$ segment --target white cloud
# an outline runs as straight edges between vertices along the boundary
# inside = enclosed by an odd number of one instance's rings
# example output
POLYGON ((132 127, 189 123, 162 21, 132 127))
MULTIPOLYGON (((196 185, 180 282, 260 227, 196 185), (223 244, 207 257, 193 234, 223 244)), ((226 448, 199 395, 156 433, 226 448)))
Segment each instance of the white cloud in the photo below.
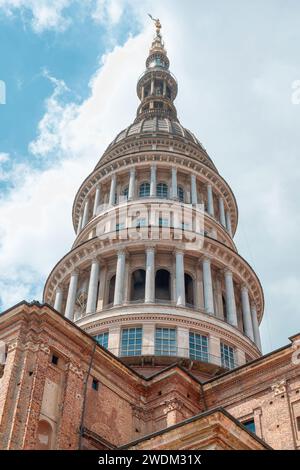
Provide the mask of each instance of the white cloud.
POLYGON ((144 62, 147 39, 143 35, 128 40, 124 47, 116 47, 113 51, 102 58, 97 71, 90 81, 90 95, 81 105, 72 102, 64 104, 67 87, 63 81, 53 77, 48 73, 44 74, 53 84, 53 94, 45 101, 46 111, 38 126, 37 137, 29 146, 30 152, 36 156, 47 159, 46 170, 33 169, 30 165, 11 165, 5 174, 7 179, 14 182, 14 187, 8 195, 0 199, 0 220, 5 222, 0 229, 0 264, 1 268, 0 285, 0 295, 4 308, 8 307, 24 298, 41 297, 44 281, 55 264, 70 248, 74 238, 71 220, 71 211, 74 196, 82 181, 95 166, 102 153, 119 130, 129 124, 134 118, 136 98, 134 84, 144 62), (130 57, 136 57, 136 64, 132 66, 130 73, 124 74, 130 57))
POLYGON ((16 14, 20 14, 25 22, 29 21, 33 29, 36 33, 40 33, 46 30, 64 31, 68 28, 72 21, 72 15, 68 10, 69 7, 80 8, 80 15, 90 15, 92 19, 104 25, 108 28, 117 24, 120 20, 126 4, 127 0, 0 0, 0 9, 8 16, 12 16, 16 14))
POLYGON ((55 29, 56 30, 65 30, 68 26, 70 22, 70 19, 64 16, 66 8, 70 6, 72 0, 0 0, 0 7, 4 13, 10 16, 16 13, 20 13, 25 15, 29 14, 32 27, 35 31, 39 33, 45 30, 55 29))
POLYGON ((0 163, 4 163, 8 161, 9 159, 9 155, 8 153, 0 152, 0 163))

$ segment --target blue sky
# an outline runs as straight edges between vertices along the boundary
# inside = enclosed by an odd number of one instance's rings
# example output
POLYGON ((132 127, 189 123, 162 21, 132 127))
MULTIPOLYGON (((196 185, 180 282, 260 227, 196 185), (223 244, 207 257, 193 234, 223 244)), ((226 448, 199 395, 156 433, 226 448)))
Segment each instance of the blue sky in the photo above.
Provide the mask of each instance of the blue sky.
POLYGON ((287 344, 289 336, 300 330, 299 293, 300 289, 299 250, 299 224, 300 179, 299 148, 300 104, 293 101, 293 88, 300 79, 299 53, 300 33, 299 23, 300 5, 297 0, 227 1, 177 0, 0 0, 0 79, 5 81, 7 89, 7 103, 0 106, 0 303, 3 310, 22 299, 40 298, 45 279, 57 260, 69 250, 74 238, 71 217, 72 202, 78 186, 95 165, 106 147, 118 132, 133 121, 137 105, 136 81, 142 71, 153 32, 153 26, 147 16, 148 12, 160 17, 172 71, 179 81, 179 92, 176 104, 181 123, 194 132, 207 149, 220 172, 232 187, 238 202, 240 218, 236 241, 240 252, 254 267, 264 287, 266 306, 262 330, 264 351, 287 344))

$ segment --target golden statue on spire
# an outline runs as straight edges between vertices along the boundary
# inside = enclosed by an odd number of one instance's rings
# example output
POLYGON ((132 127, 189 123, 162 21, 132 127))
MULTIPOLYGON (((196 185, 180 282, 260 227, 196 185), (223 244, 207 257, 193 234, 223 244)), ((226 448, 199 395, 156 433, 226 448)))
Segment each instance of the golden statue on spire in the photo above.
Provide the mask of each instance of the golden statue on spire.
POLYGON ((158 19, 153 18, 153 16, 152 15, 148 13, 148 15, 155 24, 156 30, 157 35, 160 36, 161 24, 159 19, 157 18, 158 19))

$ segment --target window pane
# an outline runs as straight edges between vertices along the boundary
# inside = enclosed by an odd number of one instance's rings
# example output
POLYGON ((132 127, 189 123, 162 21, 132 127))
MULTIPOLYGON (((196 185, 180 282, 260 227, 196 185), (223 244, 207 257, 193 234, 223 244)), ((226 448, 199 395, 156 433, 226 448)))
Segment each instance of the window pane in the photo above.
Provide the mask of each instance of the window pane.
POLYGON ((204 362, 208 362, 208 340, 207 336, 192 332, 190 332, 189 337, 189 348, 190 358, 194 360, 199 360, 204 362))
POLYGON ((177 356, 177 346, 176 333, 176 329, 164 328, 156 328, 155 337, 155 354, 158 355, 177 356))
POLYGON ((139 327, 137 328, 122 329, 121 344, 121 356, 132 356, 141 355, 142 351, 142 328, 139 327))
POLYGON ((158 185, 157 183, 157 197, 162 198, 168 198, 168 188, 167 184, 163 183, 159 183, 158 185))
POLYGON ((101 333, 95 336, 94 338, 98 343, 100 345, 106 348, 108 348, 108 341, 109 333, 107 332, 103 332, 105 333, 101 333))
POLYGON ((221 343, 221 360, 222 366, 229 369, 233 369, 235 367, 234 354, 234 349, 231 347, 223 343, 221 343))
POLYGON ((255 424, 254 419, 241 423, 248 429, 248 430, 254 433, 255 433, 255 424))
POLYGON ((139 196, 142 197, 149 197, 150 195, 150 184, 146 182, 140 185, 139 192, 139 196))

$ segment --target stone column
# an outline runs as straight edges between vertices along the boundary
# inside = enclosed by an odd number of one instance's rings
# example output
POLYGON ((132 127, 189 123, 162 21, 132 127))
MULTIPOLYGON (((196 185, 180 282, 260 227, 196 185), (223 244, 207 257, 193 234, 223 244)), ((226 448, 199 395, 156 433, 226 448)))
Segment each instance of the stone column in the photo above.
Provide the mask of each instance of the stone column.
POLYGON ((84 228, 88 222, 89 214, 89 198, 87 198, 84 205, 84 208, 82 222, 82 228, 84 228))
POLYGON ((96 258, 92 262, 91 266, 89 283, 87 299, 86 312, 88 314, 93 313, 96 311, 97 303, 97 295, 99 276, 99 271, 100 267, 99 262, 96 258))
POLYGON ((80 233, 82 225, 82 214, 80 214, 77 228, 77 235, 80 233))
POLYGON ((116 174, 113 174, 111 178, 110 192, 109 197, 109 206, 113 206, 115 202, 116 184, 116 174))
POLYGON ((132 168, 130 171, 129 183, 128 194, 128 200, 130 200, 134 199, 135 193, 135 177, 136 171, 135 173, 135 168, 132 168))
POLYGON ((97 211, 100 201, 100 186, 98 185, 95 192, 95 196, 93 210, 93 216, 97 215, 97 211))
POLYGON ((254 337, 253 330, 251 314, 250 308, 249 297, 248 289, 246 286, 242 286, 241 291, 242 309, 243 319, 244 329, 245 335, 249 337, 252 341, 254 341, 254 337))
POLYGON ((214 210, 213 197, 212 186, 213 185, 209 184, 207 186, 207 211, 213 218, 214 216, 214 210))
POLYGON ((154 80, 152 77, 151 81, 150 90, 150 95, 153 95, 154 93, 154 80))
POLYGON ((126 257, 125 252, 121 250, 121 251, 118 252, 117 262, 116 277, 115 285, 114 300, 114 306, 122 304, 123 300, 124 287, 125 273, 125 263, 126 257))
POLYGON ((257 312, 255 304, 252 304, 251 307, 251 311, 252 323, 253 327, 254 341, 260 351, 262 351, 262 350, 259 327, 258 323, 257 312))
POLYGON ((154 303, 155 299, 155 251, 154 247, 148 247, 146 250, 146 269, 145 292, 145 302, 148 303, 154 303))
POLYGON ((151 164, 151 169, 150 186, 150 197, 156 197, 156 165, 154 164, 152 166, 151 164))
POLYGON ((154 355, 155 332, 155 324, 153 323, 144 323, 143 325, 143 329, 142 350, 142 355, 154 355))
POLYGON ((228 210, 226 213, 226 226, 227 230, 230 235, 231 237, 232 235, 231 218, 230 213, 228 210))
POLYGON ((191 175, 191 203, 196 205, 198 203, 197 196, 197 190, 196 175, 192 174, 191 175))
POLYGON ((227 322, 232 325, 236 327, 238 326, 237 317, 236 306, 234 288, 232 273, 230 270, 225 270, 224 276, 225 278, 225 294, 226 302, 227 318, 227 322))
POLYGON ((54 309, 61 313, 62 307, 63 295, 63 291, 61 287, 57 287, 55 294, 54 309))
POLYGON ((184 255, 182 251, 176 251, 175 255, 176 259, 176 304, 179 306, 185 306, 185 292, 184 271, 184 255))
POLYGON ((76 299, 77 292, 78 278, 78 273, 77 271, 73 271, 70 278, 69 286, 66 305, 65 313, 65 317, 69 319, 69 320, 73 320, 74 315, 74 311, 76 299))
POLYGON ((210 314, 214 314, 213 288, 212 283, 211 266, 211 262, 209 258, 203 258, 202 267, 203 265, 203 276, 204 298, 204 304, 206 312, 210 314))
POLYGON ((180 357, 189 357, 189 328, 177 327, 177 355, 180 357))
POLYGON ((224 201, 222 197, 219 197, 219 208, 220 218, 220 222, 226 229, 226 220, 225 216, 224 201))
POLYGON ((177 189, 177 169, 176 167, 172 167, 172 193, 171 198, 176 200, 178 198, 177 189))

